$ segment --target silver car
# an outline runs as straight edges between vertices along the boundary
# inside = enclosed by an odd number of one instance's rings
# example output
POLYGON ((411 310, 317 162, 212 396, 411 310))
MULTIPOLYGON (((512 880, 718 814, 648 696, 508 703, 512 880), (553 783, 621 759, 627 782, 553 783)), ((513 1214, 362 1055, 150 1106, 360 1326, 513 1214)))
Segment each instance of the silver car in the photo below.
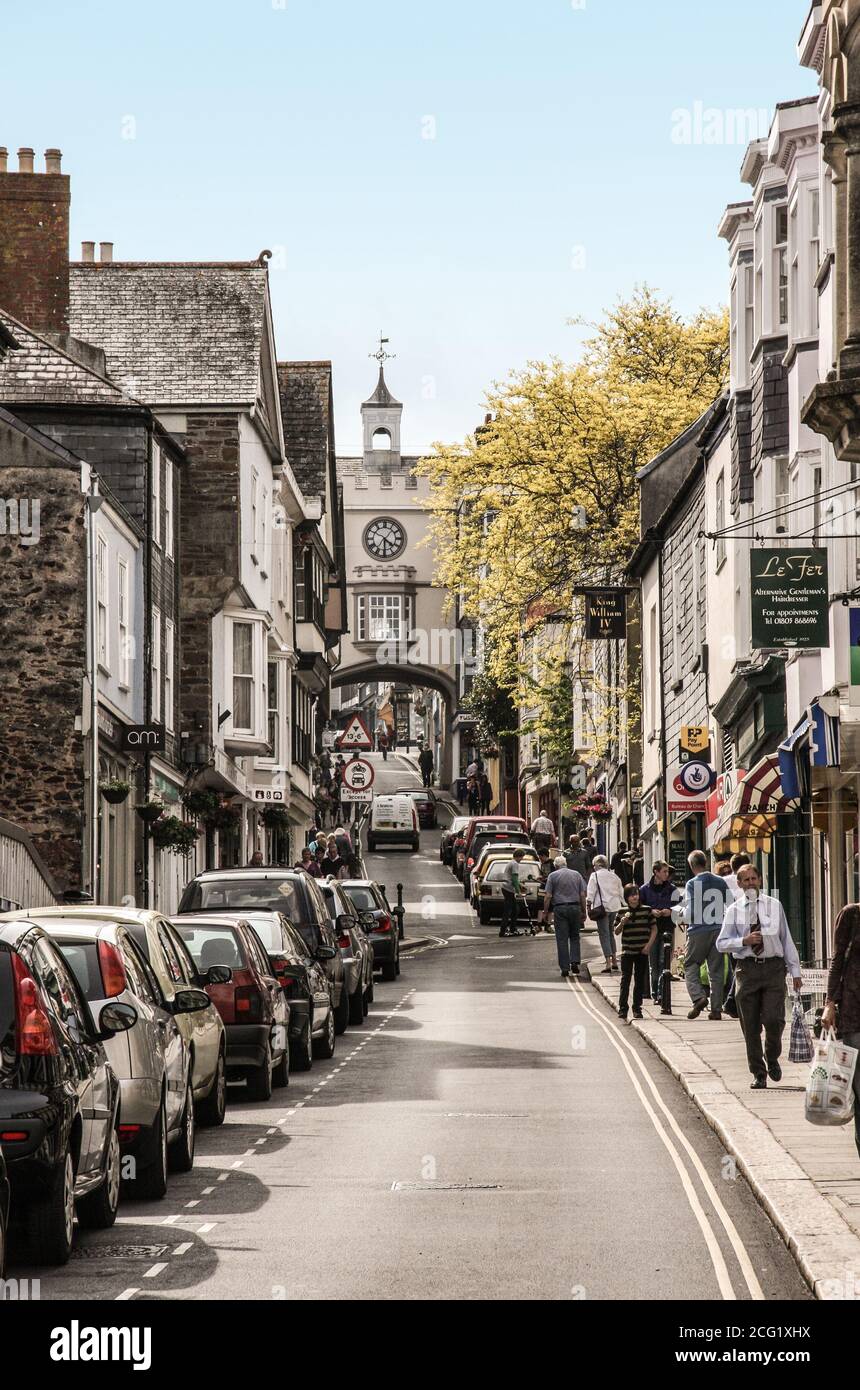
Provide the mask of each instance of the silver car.
POLYGON ((361 925, 358 912, 351 899, 335 879, 318 881, 336 934, 343 962, 349 999, 349 1023, 360 1024, 367 1015, 369 1004, 373 998, 373 950, 365 930, 361 925))
POLYGON ((166 999, 155 973, 127 925, 115 919, 124 914, 94 907, 45 909, 26 913, 56 942, 94 1013, 108 1000, 128 1003, 137 1010, 138 1020, 129 1031, 104 1042, 109 1061, 121 1084, 119 1135, 124 1152, 135 1158, 135 1176, 130 1185, 134 1196, 153 1199, 165 1196, 169 1168, 186 1172, 194 1165, 195 1117, 191 1051, 183 1031, 182 1016, 210 1009, 209 998, 201 989, 183 986, 166 999))
MULTIPOLYGON (((477 910, 480 923, 486 924, 494 917, 501 918, 503 906, 503 886, 508 859, 497 858, 490 863, 477 886, 477 910)), ((525 900, 518 909, 518 914, 523 926, 533 925, 541 905, 543 891, 539 864, 524 860, 520 862, 519 877, 525 900)))

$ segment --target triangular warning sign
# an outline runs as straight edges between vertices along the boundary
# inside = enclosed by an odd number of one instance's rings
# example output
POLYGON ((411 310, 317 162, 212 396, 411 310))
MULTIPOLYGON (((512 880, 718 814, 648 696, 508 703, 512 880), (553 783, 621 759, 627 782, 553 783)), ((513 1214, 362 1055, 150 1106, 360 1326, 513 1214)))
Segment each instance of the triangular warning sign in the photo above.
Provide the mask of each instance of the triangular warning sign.
POLYGON ((345 730, 336 741, 336 746, 341 749, 360 750, 372 750, 373 742, 367 727, 363 719, 359 714, 354 714, 350 720, 345 730))

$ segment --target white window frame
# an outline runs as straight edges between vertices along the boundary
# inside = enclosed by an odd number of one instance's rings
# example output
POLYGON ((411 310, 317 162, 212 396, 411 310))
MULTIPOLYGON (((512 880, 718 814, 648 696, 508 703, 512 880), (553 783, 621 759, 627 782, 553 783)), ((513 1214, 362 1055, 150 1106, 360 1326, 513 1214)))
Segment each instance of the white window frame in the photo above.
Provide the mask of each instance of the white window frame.
POLYGON ((773 310, 774 326, 778 329, 787 328, 789 323, 790 305, 789 225, 790 217, 787 203, 775 203, 772 210, 773 248, 773 310), (785 218, 785 237, 778 240, 779 219, 784 212, 785 218))
POLYGON ((259 492, 259 474, 253 468, 251 480, 251 558, 257 560, 258 532, 259 492))
MULTIPOLYGON (((725 490, 725 469, 722 469, 717 477, 715 485, 715 531, 719 533, 723 531, 726 525, 725 490)), ((726 559, 726 538, 724 534, 718 534, 716 538, 715 560, 717 572, 721 569, 726 559)))
POLYGON ((164 544, 165 555, 169 558, 173 558, 175 545, 174 524, 174 466, 173 461, 165 455, 165 471, 164 494, 165 515, 164 544))
POLYGON ((107 539, 101 531, 96 532, 96 629, 97 665, 109 675, 110 671, 110 636, 109 625, 110 613, 109 590, 109 548, 107 539))
POLYGON ((267 649, 264 621, 257 615, 236 612, 227 616, 225 628, 224 709, 231 709, 230 736, 239 742, 259 743, 265 740, 267 729, 267 702, 265 693, 267 649), (237 672, 235 668, 235 629, 237 625, 245 625, 251 628, 251 672, 237 672), (250 726, 237 724, 236 680, 244 680, 250 683, 250 726))
POLYGON ((118 556, 117 573, 117 610, 118 632, 118 681, 121 689, 128 689, 130 685, 129 619, 131 610, 131 593, 130 568, 126 559, 118 556))
POLYGON ((174 733, 175 677, 175 623, 171 620, 166 618, 165 623, 164 703, 164 719, 166 730, 174 733))
POLYGON ((681 618, 683 605, 682 600, 683 584, 680 557, 673 560, 671 577, 672 595, 672 673, 673 681, 678 681, 682 678, 681 659, 681 643, 680 638, 682 625, 681 618))
POLYGON ((151 656, 151 718, 154 723, 161 722, 162 712, 162 674, 161 653, 162 615, 159 607, 153 606, 152 611, 151 656))
POLYGON ((157 548, 162 549, 161 524, 161 469, 162 453, 159 445, 153 441, 152 454, 151 500, 152 508, 152 539, 157 548))
POLYGON ((357 610, 356 623, 358 641, 379 642, 391 641, 398 642, 407 641, 414 626, 414 604, 412 595, 388 591, 356 595, 357 610))

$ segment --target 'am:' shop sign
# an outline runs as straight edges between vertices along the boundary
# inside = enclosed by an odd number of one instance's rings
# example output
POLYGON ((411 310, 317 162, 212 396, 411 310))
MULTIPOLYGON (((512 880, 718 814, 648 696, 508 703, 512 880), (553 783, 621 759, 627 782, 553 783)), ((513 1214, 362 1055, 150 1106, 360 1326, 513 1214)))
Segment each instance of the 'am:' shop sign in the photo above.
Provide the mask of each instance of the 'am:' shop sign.
POLYGON ((750 554, 751 625, 753 648, 825 648, 830 646, 828 558, 826 549, 790 545, 780 549, 753 549, 750 554))

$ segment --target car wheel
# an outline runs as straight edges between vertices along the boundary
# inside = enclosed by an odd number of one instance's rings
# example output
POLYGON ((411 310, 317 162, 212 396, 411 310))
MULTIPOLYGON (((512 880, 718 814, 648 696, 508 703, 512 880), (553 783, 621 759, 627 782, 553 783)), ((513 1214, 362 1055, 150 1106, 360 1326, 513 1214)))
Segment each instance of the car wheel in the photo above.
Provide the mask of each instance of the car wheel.
POLYGON ((382 962, 382 977, 383 981, 390 982, 396 979, 397 973, 397 964, 396 960, 382 962))
POLYGON ((464 876, 463 881, 463 895, 464 899, 468 901, 470 897, 470 883, 468 879, 464 876))
POLYGON ((81 1226, 93 1229, 107 1229, 113 1226, 116 1219, 120 1196, 121 1176, 121 1155, 118 1134, 114 1127, 109 1141, 104 1180, 97 1190, 78 1201, 77 1206, 78 1221, 81 1226))
POLYGON ((415 838, 411 844, 411 852, 414 853, 418 852, 419 848, 419 839, 415 838))
POLYGON ((314 1055, 313 1046, 313 1024, 312 1015, 308 1014, 300 1039, 294 1041, 291 1057, 291 1068, 296 1071, 307 1071, 311 1069, 314 1055))
POLYGON ((367 846, 369 852, 373 853, 376 849, 376 842, 373 836, 368 835, 367 846))
POLYGON ((74 1169, 71 1153, 67 1152, 61 1166, 56 1174, 50 1194, 45 1198, 30 1205, 25 1218, 25 1231, 30 1257, 34 1263, 58 1266, 68 1263, 72 1247, 74 1226, 74 1169))
POLYGON ((6 1216, 2 1209, 0 1209, 0 1279, 3 1279, 5 1271, 6 1237, 6 1216))
POLYGON ((131 1185, 132 1191, 135 1197, 146 1199, 159 1199, 165 1197, 168 1180, 168 1152, 165 1101, 162 1099, 155 1125, 154 1135, 156 1154, 155 1160, 140 1172, 131 1185))
POLYGON ((275 1067, 273 1073, 273 1086, 279 1089, 288 1086, 290 1078, 290 1059, 289 1046, 287 1046, 282 1057, 275 1067))
POLYGON ((395 960, 395 976, 398 978, 401 972, 400 961, 400 956, 398 951, 395 960))
POLYGON ((169 1151, 169 1166, 172 1171, 181 1172, 189 1172, 193 1169, 196 1132, 196 1120, 192 1085, 189 1079, 178 1138, 171 1143, 169 1151))
POLYGON ((334 1023, 337 1035, 344 1033, 350 1021, 350 1004, 345 979, 342 988, 340 1001, 335 1011, 334 1023))
POLYGON ((333 1010, 330 1008, 327 1015, 325 1033, 319 1038, 314 1039, 313 1044, 314 1056, 321 1059, 330 1059, 334 1055, 336 1044, 335 1026, 333 1010))
POLYGON ((226 1070, 224 1052, 220 1051, 214 1080, 209 1094, 200 1104, 198 1114, 199 1123, 209 1126, 220 1126, 224 1121, 226 1110, 226 1070))
POLYGON ((364 1017, 364 997, 361 984, 361 982, 354 993, 349 996, 348 1005, 348 1019, 350 1024, 362 1024, 364 1017))
POLYGON ((257 1101, 266 1101, 270 1099, 272 1094, 272 1060, 271 1047, 269 1043, 266 1050, 266 1056, 261 1066, 248 1074, 247 1081, 248 1094, 251 1099, 257 1101))
POLYGON ((488 921, 487 912, 485 906, 482 902, 478 902, 477 909, 478 920, 481 925, 486 925, 488 921))
POLYGON ((371 977, 367 992, 367 999, 368 1005, 374 1001, 374 989, 373 976, 371 973, 371 977))

